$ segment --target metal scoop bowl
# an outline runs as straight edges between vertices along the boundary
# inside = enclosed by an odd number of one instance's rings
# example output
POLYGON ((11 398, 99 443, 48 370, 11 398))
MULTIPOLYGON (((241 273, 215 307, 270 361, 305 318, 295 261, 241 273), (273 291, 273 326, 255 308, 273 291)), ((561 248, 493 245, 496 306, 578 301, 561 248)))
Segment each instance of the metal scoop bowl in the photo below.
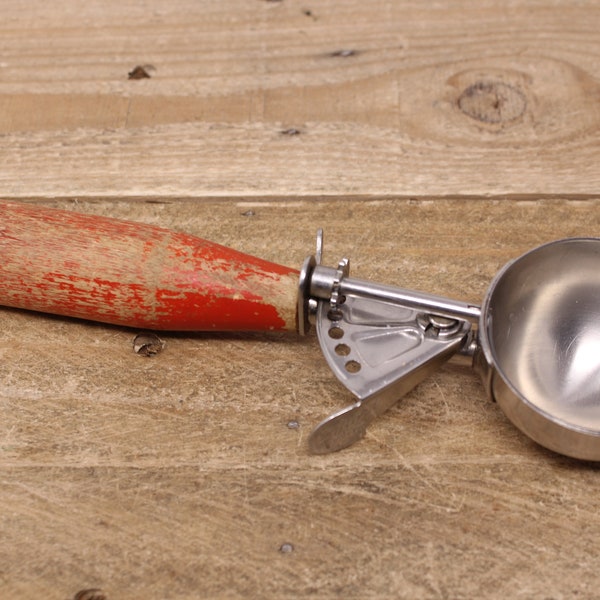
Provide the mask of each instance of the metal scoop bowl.
POLYGON ((600 239, 565 239, 536 248, 503 268, 494 279, 483 303, 479 328, 480 351, 477 362, 491 397, 496 400, 510 420, 520 429, 543 446, 573 457, 592 460, 600 460, 600 239))

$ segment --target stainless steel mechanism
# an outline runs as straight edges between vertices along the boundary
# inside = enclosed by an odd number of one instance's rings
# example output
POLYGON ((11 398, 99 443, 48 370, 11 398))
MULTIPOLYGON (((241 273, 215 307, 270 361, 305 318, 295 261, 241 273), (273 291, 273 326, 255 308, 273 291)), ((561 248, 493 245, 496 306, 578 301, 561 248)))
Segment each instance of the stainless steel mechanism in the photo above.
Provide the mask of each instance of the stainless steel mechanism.
POLYGON ((318 236, 318 257, 308 257, 301 274, 299 312, 303 319, 303 333, 314 323, 323 354, 335 375, 356 398, 356 402, 324 419, 312 432, 308 443, 313 453, 324 453, 342 449, 361 438, 369 424, 447 360, 456 355, 467 357, 482 377, 491 398, 496 400, 512 422, 538 443, 563 454, 589 460, 600 460, 600 239, 566 239, 540 246, 505 266, 493 280, 482 306, 350 278, 348 259, 341 260, 336 269, 320 265, 323 244, 321 231, 318 236))

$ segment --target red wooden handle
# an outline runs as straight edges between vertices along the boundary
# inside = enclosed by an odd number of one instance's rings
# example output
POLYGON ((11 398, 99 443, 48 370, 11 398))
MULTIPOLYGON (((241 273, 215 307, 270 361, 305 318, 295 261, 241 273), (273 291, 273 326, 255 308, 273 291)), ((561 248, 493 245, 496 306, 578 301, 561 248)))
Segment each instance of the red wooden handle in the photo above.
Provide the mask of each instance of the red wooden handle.
POLYGON ((296 315, 297 271, 256 258, 196 237, 153 226, 60 210, 2 201, 0 205, 0 305, 27 309, 139 328, 166 330, 297 330, 296 315))

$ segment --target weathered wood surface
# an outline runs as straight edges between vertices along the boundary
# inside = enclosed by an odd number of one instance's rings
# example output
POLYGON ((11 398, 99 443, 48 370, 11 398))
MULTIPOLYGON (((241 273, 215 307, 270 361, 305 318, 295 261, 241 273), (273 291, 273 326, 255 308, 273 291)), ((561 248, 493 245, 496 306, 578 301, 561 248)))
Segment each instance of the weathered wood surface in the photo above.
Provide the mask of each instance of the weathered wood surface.
POLYGON ((533 192, 587 195, 599 185, 597 134, 600 123, 599 98, 600 5, 592 0, 566 3, 537 0, 504 3, 493 0, 440 2, 425 7, 419 2, 376 0, 319 1, 209 0, 56 2, 5 0, 0 28, 0 184, 4 194, 26 197, 64 195, 266 195, 377 194, 381 195, 528 194, 533 192), (127 79, 134 67, 148 64, 151 78, 127 79))
MULTIPOLYGON (((0 26, 0 196, 173 227, 297 269, 313 247, 316 227, 325 227, 327 264, 349 254, 354 275, 472 301, 481 300, 494 273, 509 259, 542 242, 571 235, 600 235, 600 211, 598 122, 600 8, 596 2, 457 2, 321 1, 40 2, 5 1, 0 26), (151 78, 128 80, 128 71, 152 63, 151 78)), ((327 369, 315 338, 281 334, 164 334, 165 350, 148 359, 132 351, 135 331, 3 308, 0 312, 0 598, 69 600, 83 589, 98 588, 107 600, 149 598, 595 598, 600 582, 597 566, 600 531, 597 466, 558 457, 522 437, 487 398, 474 372, 446 366, 370 428, 365 439, 345 452, 317 457, 308 455, 305 441, 313 424, 352 400, 327 369)))
MULTIPOLYGON (((448 367, 424 383, 369 429, 366 439, 344 452, 322 457, 308 456, 305 439, 313 424, 351 400, 327 368, 314 337, 242 335, 164 335, 166 350, 152 358, 142 358, 131 350, 135 332, 4 309, 2 313, 2 391, 1 400, 0 589, 5 597, 65 598, 78 588, 101 587, 109 598, 284 597, 533 597, 591 597, 598 581, 596 562, 600 524, 597 508, 598 469, 545 452, 517 432, 486 397, 474 373, 448 367)), ((310 248, 316 222, 327 228, 329 261, 351 251, 356 275, 477 301, 501 264, 532 246, 562 236, 595 234, 600 228, 599 202, 358 201, 254 202, 78 203, 79 209, 166 225, 211 237, 273 260, 297 265, 310 248)))

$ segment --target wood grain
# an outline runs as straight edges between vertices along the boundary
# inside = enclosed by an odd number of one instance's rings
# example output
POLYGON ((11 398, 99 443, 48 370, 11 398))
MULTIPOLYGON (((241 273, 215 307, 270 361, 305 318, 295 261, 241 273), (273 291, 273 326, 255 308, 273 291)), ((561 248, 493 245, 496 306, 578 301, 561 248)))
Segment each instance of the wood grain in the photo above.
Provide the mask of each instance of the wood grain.
MULTIPOLYGON (((79 589, 98 587, 110 598, 320 597, 415 598, 593 597, 598 578, 595 560, 600 523, 596 507, 597 468, 546 452, 515 430, 487 398, 474 373, 448 367, 431 377, 370 428, 365 439, 346 451, 322 457, 309 456, 305 440, 314 423, 351 400, 326 367, 314 338, 280 334, 163 335, 166 350, 150 360, 136 355, 131 346, 135 331, 5 309, 1 311, 2 393, 0 397, 0 593, 6 598, 68 598, 79 589)), ((558 237, 596 234, 600 227, 600 200, 499 201, 349 199, 325 201, 162 202, 54 201, 51 205, 163 225, 189 231, 295 267, 311 249, 315 224, 325 226, 327 263, 349 253, 355 275, 475 301, 482 299, 490 279, 502 264, 533 246, 558 237), (282 231, 282 217, 295 225, 282 231)))
POLYGON ((247 196, 370 194, 396 196, 567 194, 591 197, 599 191, 598 159, 599 98, 600 6, 592 0, 558 4, 544 0, 522 0, 509 5, 479 1, 475 11, 467 0, 438 3, 426 9, 412 1, 326 1, 312 4, 303 0, 214 2, 190 0, 133 3, 117 1, 30 3, 6 0, 0 32, 0 162, 0 185, 4 194, 23 197, 68 195, 247 196), (150 78, 127 79, 134 66, 151 65, 150 78))
MULTIPOLYGON (((508 260, 541 243, 565 236, 599 235, 600 5, 592 0, 443 1, 427 4, 405 0, 310 0, 32 1, 4 0, 0 25, 0 197, 136 220, 194 234, 295 269, 313 249, 316 227, 325 227, 325 263, 350 256, 353 275, 479 303, 495 272, 508 260), (138 65, 151 77, 129 79, 138 65)), ((315 338, 282 334, 162 334, 164 351, 148 359, 133 352, 133 339, 139 331, 1 308, 0 312, 0 598, 82 600, 82 590, 98 589, 106 600, 152 598, 595 598, 600 582, 597 566, 600 528, 597 506, 598 468, 546 452, 517 432, 487 398, 474 372, 448 366, 423 383, 369 429, 366 438, 345 452, 317 457, 308 455, 305 441, 314 423, 352 401, 324 364, 315 338)))

